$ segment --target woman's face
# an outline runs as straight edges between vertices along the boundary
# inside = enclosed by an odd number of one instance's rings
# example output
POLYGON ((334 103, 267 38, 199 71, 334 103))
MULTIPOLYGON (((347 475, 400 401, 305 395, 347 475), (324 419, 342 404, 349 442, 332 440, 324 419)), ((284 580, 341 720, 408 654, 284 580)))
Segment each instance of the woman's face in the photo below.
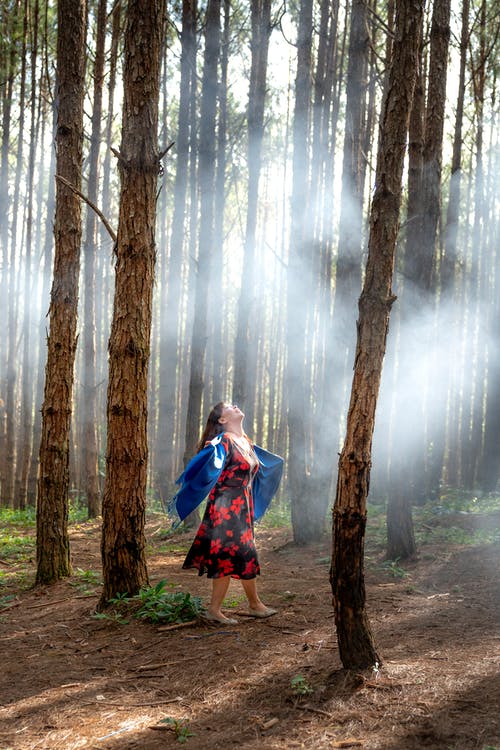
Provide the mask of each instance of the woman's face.
POLYGON ((222 409, 221 415, 219 419, 219 423, 226 423, 234 421, 240 421, 244 418, 244 413, 240 410, 238 406, 234 404, 229 404, 225 403, 222 409))

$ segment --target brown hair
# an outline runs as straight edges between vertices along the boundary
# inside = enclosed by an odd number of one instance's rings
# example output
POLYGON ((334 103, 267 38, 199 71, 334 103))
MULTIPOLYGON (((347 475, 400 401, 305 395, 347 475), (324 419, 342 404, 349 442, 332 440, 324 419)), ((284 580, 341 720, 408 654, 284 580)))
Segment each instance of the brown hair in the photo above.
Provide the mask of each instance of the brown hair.
POLYGON ((216 404, 212 409, 209 415, 203 432, 197 447, 197 453, 205 447, 205 443, 211 440, 224 431, 224 426, 219 421, 220 416, 221 418, 225 402, 221 401, 216 404))

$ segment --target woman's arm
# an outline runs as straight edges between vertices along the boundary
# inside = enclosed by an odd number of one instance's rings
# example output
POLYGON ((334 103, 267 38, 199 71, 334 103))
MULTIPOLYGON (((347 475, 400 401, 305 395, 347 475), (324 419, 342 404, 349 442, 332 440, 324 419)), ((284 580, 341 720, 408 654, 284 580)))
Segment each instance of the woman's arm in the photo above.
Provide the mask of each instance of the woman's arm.
POLYGON ((273 497, 277 492, 282 475, 284 462, 282 458, 265 450, 259 446, 254 445, 255 452, 259 461, 259 468, 252 482, 254 507, 254 516, 256 521, 262 517, 267 509, 273 497))
POLYGON ((217 436, 211 441, 198 453, 189 462, 184 471, 176 481, 180 488, 168 505, 169 513, 176 511, 180 519, 174 526, 178 525, 183 520, 204 500, 218 480, 223 468, 227 454, 226 441, 223 441, 223 434, 217 436))

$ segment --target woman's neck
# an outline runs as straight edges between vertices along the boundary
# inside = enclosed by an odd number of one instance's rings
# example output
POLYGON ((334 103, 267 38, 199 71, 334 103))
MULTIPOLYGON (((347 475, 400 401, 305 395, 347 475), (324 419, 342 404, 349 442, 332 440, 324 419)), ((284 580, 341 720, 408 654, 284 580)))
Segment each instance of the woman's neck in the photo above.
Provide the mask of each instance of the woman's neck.
POLYGON ((245 437, 245 433, 244 432, 241 424, 239 425, 232 425, 228 427, 225 431, 234 436, 240 438, 245 437))

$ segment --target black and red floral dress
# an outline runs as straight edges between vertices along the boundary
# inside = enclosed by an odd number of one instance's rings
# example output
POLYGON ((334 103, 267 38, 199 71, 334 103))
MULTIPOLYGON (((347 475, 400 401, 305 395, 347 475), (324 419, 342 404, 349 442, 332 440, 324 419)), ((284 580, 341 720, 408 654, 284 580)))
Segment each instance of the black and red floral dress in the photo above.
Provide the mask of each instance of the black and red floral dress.
POLYGON ((207 573, 208 578, 216 578, 228 576, 238 579, 251 579, 257 576, 260 572, 254 537, 254 510, 252 492, 252 479, 259 467, 258 461, 254 451, 248 456, 229 435, 224 434, 222 441, 226 450, 226 459, 218 480, 210 492, 202 521, 192 545, 186 557, 183 568, 197 568, 200 575, 207 573))

